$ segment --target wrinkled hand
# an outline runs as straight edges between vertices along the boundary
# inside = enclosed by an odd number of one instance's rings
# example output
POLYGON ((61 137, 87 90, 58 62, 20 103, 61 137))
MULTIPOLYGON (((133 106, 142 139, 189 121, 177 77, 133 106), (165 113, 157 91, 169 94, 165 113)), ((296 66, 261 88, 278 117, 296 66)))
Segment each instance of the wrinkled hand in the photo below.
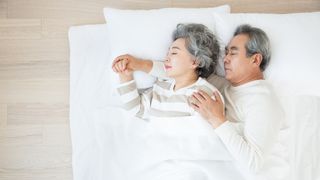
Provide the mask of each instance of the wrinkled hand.
POLYGON ((137 59, 130 55, 122 55, 115 58, 112 64, 112 68, 114 72, 118 73, 120 75, 125 75, 129 76, 132 75, 133 71, 134 71, 131 66, 132 66, 132 62, 133 64, 135 60, 137 59))
POLYGON ((120 70, 120 72, 124 71, 132 71, 141 70, 139 69, 143 60, 135 57, 128 54, 124 54, 126 55, 121 55, 115 58, 115 59, 112 64, 112 67, 115 72, 119 72, 118 70, 120 70), (125 61, 121 63, 120 63, 121 61, 125 61), (115 66, 118 65, 118 67, 115 66), (118 64, 119 63, 121 64, 118 64))
POLYGON ((189 100, 190 103, 189 103, 192 108, 196 111, 205 119, 215 128, 222 124, 222 123, 226 121, 225 117, 224 106, 223 102, 218 92, 214 92, 213 97, 213 98, 209 96, 205 91, 199 90, 199 92, 197 92, 193 93, 189 100))

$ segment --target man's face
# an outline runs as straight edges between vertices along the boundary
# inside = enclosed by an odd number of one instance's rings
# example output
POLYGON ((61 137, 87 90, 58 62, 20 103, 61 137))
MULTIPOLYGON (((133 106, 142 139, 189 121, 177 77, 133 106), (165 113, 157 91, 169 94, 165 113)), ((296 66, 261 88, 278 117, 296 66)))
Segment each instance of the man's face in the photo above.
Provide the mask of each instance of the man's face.
POLYGON ((246 56, 246 50, 245 46, 248 40, 248 36, 243 34, 241 34, 232 38, 232 39, 226 48, 225 57, 224 56, 225 77, 231 84, 236 86, 245 83, 252 71, 252 67, 251 58, 246 56))

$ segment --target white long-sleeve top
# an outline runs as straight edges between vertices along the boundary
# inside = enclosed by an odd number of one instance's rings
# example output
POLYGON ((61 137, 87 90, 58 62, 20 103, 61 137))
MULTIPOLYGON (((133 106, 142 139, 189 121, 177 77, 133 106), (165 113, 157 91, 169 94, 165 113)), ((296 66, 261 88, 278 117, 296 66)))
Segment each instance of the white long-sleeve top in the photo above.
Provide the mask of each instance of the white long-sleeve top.
POLYGON ((270 84, 265 80, 257 80, 235 87, 230 85, 224 88, 223 92, 226 102, 226 117, 227 121, 214 130, 215 131, 240 166, 248 168, 243 169, 247 174, 249 179, 283 179, 287 178, 289 168, 286 156, 287 149, 282 142, 286 135, 283 110, 277 97, 270 84))
MULTIPOLYGON (((236 87, 232 86, 223 79, 219 78, 213 78, 213 84, 221 91, 225 98, 226 112, 226 117, 227 121, 214 130, 216 132, 234 158, 236 163, 248 179, 282 180, 287 178, 289 169, 287 155, 287 150, 285 144, 286 133, 283 110, 277 97, 270 84, 264 80, 253 81, 236 87)), ((163 75, 164 70, 162 62, 154 62, 151 72, 154 76, 163 75)))

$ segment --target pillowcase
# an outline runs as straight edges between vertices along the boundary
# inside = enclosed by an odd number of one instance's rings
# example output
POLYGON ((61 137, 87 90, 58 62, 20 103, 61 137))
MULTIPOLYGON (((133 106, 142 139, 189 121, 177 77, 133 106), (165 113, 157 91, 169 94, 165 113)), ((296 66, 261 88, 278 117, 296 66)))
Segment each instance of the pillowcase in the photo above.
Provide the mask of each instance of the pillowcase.
MULTIPOLYGON (((148 10, 121 10, 109 8, 104 8, 104 13, 107 23, 107 32, 109 36, 110 48, 111 55, 109 59, 108 59, 110 66, 115 57, 124 54, 130 54, 139 58, 155 60, 164 60, 169 47, 172 42, 172 34, 178 23, 201 23, 205 25, 214 32, 214 24, 213 13, 229 13, 231 8, 227 5, 212 8, 198 8, 194 9, 190 8, 171 8, 148 10)), ((137 88, 147 88, 152 86, 155 80, 155 78, 143 72, 135 72, 134 77, 137 83, 137 88)), ((118 78, 116 74, 112 72, 110 75, 115 81, 111 83, 118 83, 118 78)))
POLYGON ((223 47, 227 45, 233 34, 237 26, 241 24, 249 24, 262 29, 266 32, 270 39, 272 48, 272 55, 270 63, 265 72, 265 77, 272 82, 281 94, 289 94, 293 95, 304 94, 320 96, 320 81, 319 83, 320 71, 317 69, 320 67, 319 54, 320 50, 319 46, 320 38, 319 31, 320 33, 320 12, 315 12, 313 13, 279 14, 215 14, 215 23, 216 33, 222 42, 221 46, 223 47))

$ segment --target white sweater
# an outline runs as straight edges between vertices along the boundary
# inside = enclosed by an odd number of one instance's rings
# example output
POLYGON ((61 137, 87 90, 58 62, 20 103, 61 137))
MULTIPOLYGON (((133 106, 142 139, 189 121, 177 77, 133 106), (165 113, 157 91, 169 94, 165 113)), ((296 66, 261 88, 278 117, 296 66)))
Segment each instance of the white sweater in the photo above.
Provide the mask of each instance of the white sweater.
MULTIPOLYGON (((211 82, 221 90, 225 100, 227 121, 214 130, 216 132, 234 158, 236 163, 243 173, 249 179, 283 180, 287 178, 289 170, 288 157, 288 153, 285 144, 287 131, 285 127, 283 110, 277 97, 271 86, 267 81, 263 80, 253 81, 237 87, 233 87, 228 83, 222 81, 226 81, 221 78, 213 78, 216 82, 211 82), (221 89, 217 84, 224 85, 221 89)), ((164 70, 162 62, 154 62, 153 68, 150 73, 154 76, 158 74, 163 75, 164 70)))
POLYGON ((284 114, 280 103, 274 91, 267 81, 263 80, 257 80, 235 87, 230 85, 226 87, 223 92, 225 98, 227 121, 217 128, 216 127, 215 131, 239 165, 245 173, 249 179, 270 179, 275 180, 286 179, 288 175, 289 167, 286 148, 283 141, 286 137, 286 126, 284 122, 284 114))

